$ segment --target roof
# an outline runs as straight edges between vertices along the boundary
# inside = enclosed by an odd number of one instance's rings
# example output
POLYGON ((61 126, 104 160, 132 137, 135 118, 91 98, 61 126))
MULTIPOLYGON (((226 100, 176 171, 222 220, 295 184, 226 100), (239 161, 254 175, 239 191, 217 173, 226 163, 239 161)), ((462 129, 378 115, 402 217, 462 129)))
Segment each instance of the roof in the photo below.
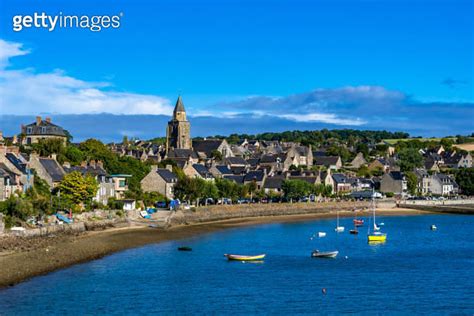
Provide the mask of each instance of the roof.
POLYGON ((54 182, 58 182, 62 180, 65 174, 64 170, 63 169, 56 160, 49 158, 39 158, 40 163, 54 182))
POLYGON ((181 96, 178 96, 178 98, 174 109, 174 113, 179 112, 185 112, 184 104, 183 104, 181 96))
POLYGON ((169 151, 167 155, 168 158, 186 158, 186 159, 190 157, 193 158, 198 158, 197 154, 191 149, 178 149, 174 148, 169 151))
POLYGON ((333 180, 337 183, 348 183, 347 178, 344 174, 338 173, 334 173, 336 174, 332 174, 332 176, 333 180))
POLYGON ((12 153, 6 153, 6 157, 18 170, 24 174, 26 174, 26 164, 24 163, 17 157, 12 153))
POLYGON ((265 181, 263 187, 269 189, 281 189, 282 184, 285 179, 281 177, 269 177, 265 179, 265 181))
POLYGON ((238 184, 243 184, 244 180, 244 176, 242 175, 224 175, 223 178, 234 182, 238 184))
POLYGON ((244 180, 245 182, 250 181, 259 181, 257 182, 263 181, 264 177, 264 171, 260 170, 255 170, 257 171, 251 171, 246 174, 244 178, 244 180))
POLYGON ((198 172, 201 177, 206 178, 213 178, 213 176, 208 169, 204 165, 198 164, 192 164, 193 168, 198 172))
POLYGON ((396 180, 400 181, 403 180, 404 176, 402 172, 398 171, 392 171, 388 174, 395 180, 396 180))
POLYGON ((16 174, 9 169, 4 163, 0 163, 0 177, 5 178, 9 178, 10 180, 10 184, 14 185, 18 184, 16 182, 16 174))
POLYGON ((172 172, 169 170, 165 168, 158 168, 157 171, 158 174, 168 183, 176 182, 178 179, 176 175, 172 172))
POLYGON ((252 167, 256 167, 258 164, 260 159, 258 158, 249 158, 248 160, 247 158, 247 163, 252 167))
POLYGON ((339 156, 316 156, 318 157, 314 157, 314 161, 315 165, 321 165, 328 166, 337 164, 340 158, 339 156))
POLYGON ((289 179, 292 180, 299 180, 307 182, 311 184, 315 184, 317 182, 318 178, 319 177, 313 176, 290 176, 289 179))
POLYGON ((221 144, 222 144, 223 140, 217 139, 209 139, 207 140, 193 140, 192 145, 194 150, 198 152, 202 152, 206 154, 207 157, 210 157, 213 151, 218 149, 221 144))
POLYGON ((247 161, 241 157, 228 157, 225 159, 226 163, 233 165, 247 165, 247 161))
POLYGON ((231 175, 232 173, 232 171, 225 165, 216 165, 215 167, 221 174, 226 175, 231 175))
POLYGON ((242 166, 233 166, 235 167, 230 167, 231 172, 234 174, 238 175, 244 173, 246 170, 246 168, 242 166))
POLYGON ((66 137, 66 135, 63 128, 50 122, 50 121, 45 120, 41 120, 38 125, 36 121, 34 122, 25 126, 24 127, 24 131, 26 135, 54 135, 59 136, 66 137))
POLYGON ((89 165, 87 166, 75 166, 67 168, 68 167, 63 167, 63 168, 67 173, 71 173, 72 172, 77 171, 84 175, 88 174, 89 175, 97 176, 102 175, 107 175, 107 173, 102 167, 98 166, 94 167, 89 165))

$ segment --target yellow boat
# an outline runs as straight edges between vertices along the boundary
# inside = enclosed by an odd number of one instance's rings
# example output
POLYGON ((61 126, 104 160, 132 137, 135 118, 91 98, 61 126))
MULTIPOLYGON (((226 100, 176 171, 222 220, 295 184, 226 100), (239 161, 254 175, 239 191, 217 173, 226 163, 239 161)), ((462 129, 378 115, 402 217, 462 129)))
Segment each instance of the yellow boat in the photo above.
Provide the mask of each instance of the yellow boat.
POLYGON ((368 242, 385 242, 386 240, 387 235, 383 233, 378 232, 374 232, 374 233, 368 235, 368 242))
POLYGON ((229 254, 224 254, 225 258, 226 256, 228 260, 241 261, 260 261, 264 259, 266 255, 264 254, 253 256, 237 255, 229 254))

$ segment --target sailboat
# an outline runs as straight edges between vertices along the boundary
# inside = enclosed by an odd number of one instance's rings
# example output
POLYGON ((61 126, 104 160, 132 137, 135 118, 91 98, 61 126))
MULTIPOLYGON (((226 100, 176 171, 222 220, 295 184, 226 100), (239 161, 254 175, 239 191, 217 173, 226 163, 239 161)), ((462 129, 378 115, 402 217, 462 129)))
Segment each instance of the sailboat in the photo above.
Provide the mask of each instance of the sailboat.
POLYGON ((343 226, 339 226, 339 215, 337 210, 337 224, 335 230, 337 232, 344 232, 345 228, 343 226))
POLYGON ((382 243, 386 241, 387 234, 380 231, 380 227, 378 227, 376 223, 375 212, 375 205, 374 194, 372 194, 372 201, 371 205, 373 214, 373 229, 371 233, 370 228, 371 225, 368 225, 368 242, 371 243, 382 243))

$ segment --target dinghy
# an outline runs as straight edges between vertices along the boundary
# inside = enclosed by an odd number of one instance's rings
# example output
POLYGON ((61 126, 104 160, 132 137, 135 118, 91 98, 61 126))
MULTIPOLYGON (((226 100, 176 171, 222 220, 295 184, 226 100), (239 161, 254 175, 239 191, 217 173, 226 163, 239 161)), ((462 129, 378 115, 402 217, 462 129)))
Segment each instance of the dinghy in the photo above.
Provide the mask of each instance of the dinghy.
POLYGON ((335 232, 344 232, 345 229, 344 226, 339 226, 339 215, 337 210, 337 222, 335 230, 335 232))
POLYGON ((326 236, 326 232, 318 232, 318 237, 325 237, 326 236))
POLYGON ((336 251, 333 251, 321 252, 318 250, 314 250, 311 255, 312 257, 323 258, 335 258, 338 254, 340 252, 336 251))
POLYGON ((228 260, 239 261, 260 261, 264 259, 266 255, 264 254, 257 255, 253 256, 240 255, 228 254, 224 254, 225 258, 226 256, 228 260))
POLYGON ((181 246, 177 248, 179 249, 177 250, 182 251, 192 251, 192 248, 187 246, 181 246))

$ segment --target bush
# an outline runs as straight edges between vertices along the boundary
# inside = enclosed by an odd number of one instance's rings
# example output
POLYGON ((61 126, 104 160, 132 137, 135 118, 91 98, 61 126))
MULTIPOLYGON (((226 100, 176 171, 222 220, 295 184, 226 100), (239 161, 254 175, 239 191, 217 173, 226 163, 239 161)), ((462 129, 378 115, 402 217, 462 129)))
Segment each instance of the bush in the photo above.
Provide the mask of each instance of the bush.
POLYGON ((385 193, 386 197, 390 198, 393 197, 394 197, 395 194, 392 192, 387 192, 385 193))

